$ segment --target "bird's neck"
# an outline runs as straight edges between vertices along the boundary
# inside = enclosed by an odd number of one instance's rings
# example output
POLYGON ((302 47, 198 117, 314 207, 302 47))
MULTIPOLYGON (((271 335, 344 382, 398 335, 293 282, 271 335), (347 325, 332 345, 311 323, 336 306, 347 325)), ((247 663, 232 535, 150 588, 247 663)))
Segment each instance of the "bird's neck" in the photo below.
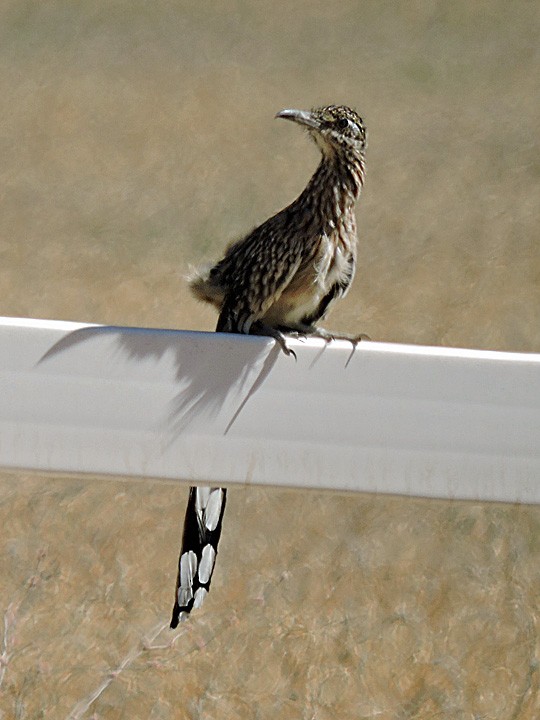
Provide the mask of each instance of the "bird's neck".
POLYGON ((342 156, 334 152, 332 155, 324 154, 318 167, 297 201, 310 207, 314 214, 324 218, 333 223, 337 223, 345 216, 353 212, 354 206, 363 186, 365 174, 364 156, 359 154, 342 156))

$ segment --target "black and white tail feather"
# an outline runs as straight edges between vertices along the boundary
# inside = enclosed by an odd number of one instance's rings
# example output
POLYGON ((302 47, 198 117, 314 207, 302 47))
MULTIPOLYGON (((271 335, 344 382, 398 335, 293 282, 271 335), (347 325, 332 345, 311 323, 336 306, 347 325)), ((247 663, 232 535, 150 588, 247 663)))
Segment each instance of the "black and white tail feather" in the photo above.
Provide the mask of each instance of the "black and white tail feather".
POLYGON ((200 607, 210 587, 222 525, 222 520, 226 502, 226 489, 210 487, 191 487, 185 517, 181 552, 179 561, 175 600, 170 627, 175 629, 181 621, 187 619, 191 610, 200 607))

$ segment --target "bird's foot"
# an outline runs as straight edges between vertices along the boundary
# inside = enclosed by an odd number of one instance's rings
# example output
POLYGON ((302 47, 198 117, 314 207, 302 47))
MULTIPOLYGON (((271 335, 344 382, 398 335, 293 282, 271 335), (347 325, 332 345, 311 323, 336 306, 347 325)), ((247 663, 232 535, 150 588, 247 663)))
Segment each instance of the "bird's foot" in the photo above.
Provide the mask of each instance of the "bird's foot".
POLYGON ((333 340, 344 340, 351 343, 352 347, 350 355, 345 365, 347 367, 355 353, 358 343, 362 341, 371 340, 371 339, 366 333, 362 333, 353 336, 346 334, 341 334, 331 333, 321 328, 316 328, 314 333, 312 335, 323 338, 327 344, 333 340))
POLYGON ((277 329, 262 323, 258 323, 253 325, 250 333, 261 336, 269 336, 275 340, 285 355, 294 357, 295 361, 297 358, 296 354, 289 346, 288 348, 286 337, 284 333, 277 329))
POLYGON ((343 339, 349 340, 351 342, 355 345, 362 341, 371 341, 371 337, 368 335, 364 333, 360 333, 354 336, 343 336, 343 339))
POLYGON ((328 344, 334 340, 344 340, 349 341, 352 345, 354 350, 360 341, 370 340, 369 336, 363 333, 353 336, 345 334, 332 333, 323 328, 318 327, 284 328, 278 329, 259 322, 252 326, 250 333, 261 336, 269 336, 275 340, 285 355, 294 357, 297 361, 297 355, 287 344, 288 337, 304 341, 309 337, 316 337, 322 339, 328 344))
POLYGON ((280 331, 285 336, 293 338, 304 342, 307 340, 308 334, 307 332, 296 330, 289 329, 285 329, 280 331))
POLYGON ((367 335, 363 333, 353 336, 345 334, 329 332, 323 328, 314 328, 309 334, 309 336, 324 339, 327 344, 334 340, 345 340, 351 343, 355 349, 360 341, 369 341, 371 338, 367 335))
POLYGON ((294 357, 295 361, 297 360, 297 355, 287 344, 286 338, 284 334, 279 331, 275 331, 275 334, 272 334, 272 336, 276 341, 285 355, 294 357))

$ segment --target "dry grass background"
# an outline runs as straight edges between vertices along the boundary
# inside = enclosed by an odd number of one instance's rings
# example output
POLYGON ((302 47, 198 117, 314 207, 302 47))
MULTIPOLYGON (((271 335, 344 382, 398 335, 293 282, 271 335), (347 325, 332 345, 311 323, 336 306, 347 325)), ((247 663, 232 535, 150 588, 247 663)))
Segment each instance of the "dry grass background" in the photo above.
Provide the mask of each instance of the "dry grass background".
MULTIPOLYGON (((368 182, 359 208, 360 268, 353 291, 327 324, 341 330, 362 330, 376 339, 526 351, 540 351, 540 142, 540 5, 527 0, 413 1, 294 0, 288 3, 238 0, 69 1, 5 0, 0 7, 0 313, 108 323, 210 329, 214 316, 189 298, 183 279, 188 263, 215 256, 226 243, 293 199, 317 163, 317 152, 297 128, 271 120, 277 109, 337 102, 352 104, 364 115, 370 131, 368 182)), ((540 715, 539 671, 540 511, 531 507, 247 490, 231 490, 217 573, 209 601, 178 633, 159 629, 168 622, 186 488, 162 483, 4 476, 0 483, 0 719, 224 718, 537 720, 540 715)))

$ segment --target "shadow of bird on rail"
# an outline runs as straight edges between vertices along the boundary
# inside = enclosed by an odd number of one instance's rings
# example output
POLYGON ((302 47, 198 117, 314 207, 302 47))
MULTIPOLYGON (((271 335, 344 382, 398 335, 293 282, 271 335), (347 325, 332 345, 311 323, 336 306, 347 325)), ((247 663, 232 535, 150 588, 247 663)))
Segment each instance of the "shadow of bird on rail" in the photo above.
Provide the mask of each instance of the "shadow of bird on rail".
MULTIPOLYGON (((219 335, 219 341, 215 333, 134 328, 114 326, 89 326, 73 331, 54 344, 41 358, 38 363, 42 372, 45 362, 48 366, 47 372, 60 372, 63 366, 78 367, 82 376, 103 376, 105 382, 117 378, 120 385, 111 384, 111 393, 117 392, 127 374, 128 366, 135 362, 140 369, 141 386, 155 383, 155 396, 167 397, 164 385, 175 385, 166 402, 168 411, 156 430, 168 433, 171 441, 181 434, 200 430, 212 424, 212 434, 226 434, 250 398, 261 387, 281 352, 272 339, 219 335), (148 372, 148 364, 152 364, 152 373, 148 372)), ((129 379, 137 379, 137 371, 129 367, 129 379)))

